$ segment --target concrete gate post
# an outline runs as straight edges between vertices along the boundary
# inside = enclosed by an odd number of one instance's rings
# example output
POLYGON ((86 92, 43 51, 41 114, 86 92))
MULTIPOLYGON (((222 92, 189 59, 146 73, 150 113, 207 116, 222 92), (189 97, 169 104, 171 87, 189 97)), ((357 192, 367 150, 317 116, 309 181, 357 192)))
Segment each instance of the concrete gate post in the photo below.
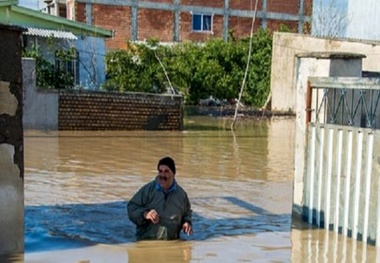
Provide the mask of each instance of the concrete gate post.
POLYGON ((295 167, 293 195, 293 216, 299 217, 304 214, 303 211, 305 209, 303 197, 304 181, 304 176, 307 168, 305 163, 306 159, 307 135, 306 111, 307 105, 306 106, 307 85, 309 77, 362 77, 362 61, 365 56, 361 54, 330 52, 314 52, 310 53, 296 54, 296 112, 295 147, 295 167))
POLYGON ((5 255, 15 255, 24 253, 24 190, 23 177, 24 173, 23 152, 22 100, 23 96, 21 55, 22 47, 22 29, 14 26, 0 25, 0 120, 0 259, 5 255))

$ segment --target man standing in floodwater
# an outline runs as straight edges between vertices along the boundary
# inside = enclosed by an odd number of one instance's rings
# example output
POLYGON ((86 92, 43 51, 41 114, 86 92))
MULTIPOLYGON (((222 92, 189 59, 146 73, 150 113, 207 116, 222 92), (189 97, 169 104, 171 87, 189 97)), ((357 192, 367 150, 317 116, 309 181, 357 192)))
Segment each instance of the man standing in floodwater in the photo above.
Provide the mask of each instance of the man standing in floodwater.
POLYGON ((193 232, 191 220, 192 214, 191 205, 186 192, 175 180, 176 169, 174 160, 170 157, 163 157, 157 164, 158 174, 155 179, 142 187, 132 198, 128 204, 128 215, 130 219, 136 226, 136 240, 168 240, 179 239, 181 230, 185 233, 189 235, 193 232))

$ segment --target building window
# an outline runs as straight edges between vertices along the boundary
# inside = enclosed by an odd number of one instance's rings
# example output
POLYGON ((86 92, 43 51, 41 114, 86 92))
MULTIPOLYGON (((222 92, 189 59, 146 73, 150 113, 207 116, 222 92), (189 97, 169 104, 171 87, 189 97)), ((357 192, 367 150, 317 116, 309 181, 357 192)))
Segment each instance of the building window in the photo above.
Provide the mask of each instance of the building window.
POLYGON ((66 3, 64 4, 58 4, 57 6, 58 10, 57 15, 64 18, 67 18, 67 14, 66 3))
POLYGON ((212 30, 212 17, 211 15, 201 14, 193 14, 192 17, 193 20, 192 25, 192 29, 193 31, 204 32, 211 32, 212 30))
POLYGON ((72 49, 68 51, 61 50, 57 50, 55 54, 55 66, 56 70, 59 70, 64 72, 69 76, 71 76, 74 84, 79 84, 79 53, 76 49, 72 49))

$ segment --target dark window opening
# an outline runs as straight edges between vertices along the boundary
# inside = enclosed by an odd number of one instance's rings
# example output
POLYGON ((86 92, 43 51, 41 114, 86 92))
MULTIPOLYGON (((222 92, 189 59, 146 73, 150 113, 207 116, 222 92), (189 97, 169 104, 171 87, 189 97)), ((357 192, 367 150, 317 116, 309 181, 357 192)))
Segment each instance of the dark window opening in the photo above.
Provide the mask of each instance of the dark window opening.
POLYGON ((192 19, 193 19, 192 26, 192 30, 195 31, 203 31, 208 32, 212 31, 212 17, 211 15, 199 14, 193 14, 192 19))

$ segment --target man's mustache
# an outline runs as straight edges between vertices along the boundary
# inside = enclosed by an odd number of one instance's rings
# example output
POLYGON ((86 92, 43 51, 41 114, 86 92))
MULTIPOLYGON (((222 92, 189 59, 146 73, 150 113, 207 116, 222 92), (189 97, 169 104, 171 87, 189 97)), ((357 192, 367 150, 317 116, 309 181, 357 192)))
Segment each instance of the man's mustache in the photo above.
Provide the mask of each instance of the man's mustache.
POLYGON ((163 180, 167 181, 168 179, 168 177, 160 175, 158 177, 159 180, 163 180))

